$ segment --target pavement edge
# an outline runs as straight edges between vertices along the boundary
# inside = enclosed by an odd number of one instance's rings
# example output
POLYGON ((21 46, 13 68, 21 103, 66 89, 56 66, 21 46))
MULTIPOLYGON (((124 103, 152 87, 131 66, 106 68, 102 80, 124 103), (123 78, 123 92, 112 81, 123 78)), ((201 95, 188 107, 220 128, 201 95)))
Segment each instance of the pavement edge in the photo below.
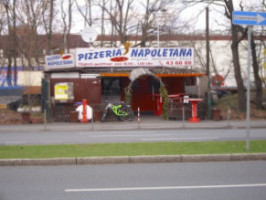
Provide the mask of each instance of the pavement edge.
POLYGON ((146 163, 169 163, 178 162, 182 163, 187 162, 216 162, 239 161, 245 161, 266 160, 266 153, 249 153, 245 154, 215 154, 193 155, 170 155, 162 156, 164 155, 158 156, 124 156, 118 157, 120 156, 108 157, 88 157, 66 158, 61 158, 39 159, 0 159, 0 166, 32 166, 67 165, 77 165, 114 164, 123 164, 146 163))

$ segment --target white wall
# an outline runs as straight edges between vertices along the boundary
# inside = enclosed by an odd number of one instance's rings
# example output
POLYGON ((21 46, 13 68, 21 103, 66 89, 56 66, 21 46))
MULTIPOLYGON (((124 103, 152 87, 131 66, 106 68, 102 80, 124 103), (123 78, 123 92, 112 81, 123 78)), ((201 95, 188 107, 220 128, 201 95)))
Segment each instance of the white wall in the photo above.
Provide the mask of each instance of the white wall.
POLYGON ((21 86, 41 86, 43 76, 43 72, 41 71, 19 71, 18 74, 18 79, 17 84, 21 86))

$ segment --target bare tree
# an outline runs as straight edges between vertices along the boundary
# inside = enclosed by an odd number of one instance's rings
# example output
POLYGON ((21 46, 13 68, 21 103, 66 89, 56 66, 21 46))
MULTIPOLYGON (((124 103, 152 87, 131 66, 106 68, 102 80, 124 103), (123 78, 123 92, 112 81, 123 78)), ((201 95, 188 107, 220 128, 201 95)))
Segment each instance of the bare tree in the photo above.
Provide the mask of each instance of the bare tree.
POLYGON ((98 4, 98 6, 101 6, 105 11, 109 17, 109 18, 111 22, 111 26, 114 27, 115 31, 117 32, 120 39, 120 41, 122 44, 126 42, 128 38, 128 34, 129 26, 130 15, 131 7, 134 1, 135 0, 116 0, 110 4, 108 5, 110 6, 109 8, 107 4, 103 5, 98 4))
POLYGON ((52 43, 53 27, 53 23, 55 19, 55 0, 43 0, 42 3, 42 9, 43 7, 41 14, 43 22, 44 29, 47 37, 47 50, 49 53, 52 49, 52 43))
MULTIPOLYGON (((234 9, 233 0, 195 0, 197 1, 184 0, 185 3, 195 4, 196 3, 204 3, 220 5, 224 7, 225 12, 225 16, 231 21, 231 25, 232 43, 231 45, 233 61, 235 78, 237 85, 239 97, 238 98, 238 102, 239 110, 244 112, 246 109, 246 102, 245 89, 242 78, 241 73, 241 68, 239 58, 240 60, 239 53, 239 45, 241 41, 247 37, 247 29, 237 25, 232 24, 232 17, 234 9)), ((256 102, 257 108, 263 109, 262 98, 262 81, 259 75, 259 66, 257 58, 255 38, 256 37, 252 36, 251 42, 253 70, 256 89, 256 102)), ((261 0, 261 6, 258 10, 265 9, 265 4, 266 6, 265 0, 261 0)), ((244 10, 243 2, 241 0, 239 7, 244 10)))
MULTIPOLYGON (((105 23, 105 11, 103 7, 102 6, 101 13, 102 11, 101 22, 101 47, 105 46, 104 45, 103 41, 103 37, 105 34, 105 25, 104 27, 105 23)), ((106 0, 102 0, 102 5, 105 5, 106 4, 106 0)))
POLYGON ((78 0, 75 0, 75 2, 79 12, 82 16, 84 20, 84 25, 86 28, 86 25, 92 26, 93 21, 92 16, 92 2, 93 4, 92 0, 84 0, 85 2, 85 6, 84 6, 82 1, 78 0))
POLYGON ((16 87, 17 83, 17 51, 18 53, 17 44, 17 21, 16 6, 17 0, 13 0, 13 13, 12 11, 13 19, 13 32, 12 36, 13 42, 14 55, 13 53, 14 67, 14 84, 16 87))
POLYGON ((5 59, 3 55, 3 39, 2 35, 4 31, 4 27, 6 23, 6 18, 4 5, 3 5, 1 1, 0 6, 0 37, 1 35, 0 42, 0 76, 1 86, 3 86, 5 82, 4 83, 5 79, 1 79, 3 78, 2 73, 3 67, 5 63, 5 59))
POLYGON ((233 24, 232 22, 233 10, 234 12, 233 0, 194 0, 196 1, 188 0, 184 0, 184 4, 194 5, 198 3, 215 4, 224 7, 225 15, 231 22, 231 27, 232 41, 231 48, 233 60, 234 70, 235 79, 237 84, 238 92, 238 107, 240 111, 245 112, 246 110, 246 102, 245 89, 241 73, 241 68, 239 54, 239 44, 243 38, 242 36, 239 40, 239 34, 241 34, 241 30, 240 32, 241 27, 233 24))
POLYGON ((4 28, 5 22, 6 24, 5 10, 3 5, 1 1, 0 4, 0 35, 2 35, 4 28))
POLYGON ((246 110, 246 101, 245 88, 243 82, 243 80, 241 74, 241 67, 239 59, 239 45, 240 41, 244 38, 239 39, 239 37, 238 36, 240 27, 233 24, 232 21, 233 13, 234 9, 232 0, 225 0, 225 14, 231 21, 231 26, 232 42, 231 46, 232 52, 234 69, 235 79, 237 84, 238 92, 238 102, 239 110, 243 112, 247 111, 246 110))
POLYGON ((63 0, 61 0, 61 4, 60 2, 61 8, 61 17, 63 21, 63 32, 64 42, 63 51, 67 51, 69 54, 69 49, 70 49, 69 45, 70 35, 72 24, 72 11, 74 0, 68 0, 67 9, 67 14, 64 7, 65 1, 63 0), (66 19, 67 17, 68 19, 68 20, 66 19))
MULTIPOLYGON (((42 3, 39 2, 35 0, 18 0, 18 4, 16 9, 17 9, 19 14, 18 16, 18 20, 20 23, 18 26, 18 39, 19 37, 18 44, 19 49, 21 56, 21 60, 24 56, 26 58, 27 62, 26 64, 28 69, 26 70, 33 70, 33 67, 37 65, 39 70, 42 63, 43 62, 39 59, 42 54, 42 50, 39 45, 39 39, 37 31, 38 29, 41 25, 42 20, 39 14, 40 13, 42 12, 42 3)), ((22 63, 23 65, 24 67, 24 63, 22 63)))
MULTIPOLYGON (((251 39, 251 49, 252 63, 254 79, 255 83, 256 97, 255 99, 256 105, 258 109, 262 109, 264 108, 263 103, 263 96, 262 81, 259 74, 259 65, 258 60, 256 47, 256 43, 255 42, 256 38, 252 32, 251 39)), ((247 38, 247 28, 244 28, 240 26, 238 28, 241 33, 247 38)), ((240 6, 242 10, 244 9, 242 5, 240 3, 240 6)), ((262 5, 263 8, 263 2, 265 5, 265 0, 263 0, 262 5)))
POLYGON ((251 47, 252 63, 254 75, 255 84, 256 92, 256 105, 258 109, 262 109, 264 108, 263 103, 263 94, 262 81, 259 74, 259 65, 257 57, 256 47, 255 38, 254 40, 254 36, 252 33, 251 42, 251 47))
MULTIPOLYGON (((170 32, 170 27, 174 27, 173 25, 177 17, 178 9, 167 10, 167 7, 172 9, 175 5, 175 0, 147 0, 143 1, 139 0, 111 0, 91 1, 85 0, 86 4, 84 6, 84 1, 76 1, 75 2, 80 13, 83 17, 87 24, 91 25, 93 22, 95 27, 100 26, 101 28, 101 33, 102 37, 106 32, 107 28, 111 31, 107 32, 112 36, 111 46, 116 45, 115 41, 120 40, 120 43, 123 43, 128 40, 128 36, 140 33, 141 37, 141 42, 135 45, 146 46, 146 43, 151 40, 156 38, 154 37, 148 37, 154 34, 157 30, 157 21, 159 21, 162 15, 165 20, 160 27, 160 31, 164 32, 164 29, 170 32), (94 10, 100 8, 99 12, 91 16, 91 5, 94 10), (168 26, 165 25, 167 21, 168 26), (100 19, 100 22, 97 21, 100 19)), ((101 46, 103 46, 103 39, 101 39, 101 46)))
POLYGON ((146 41, 148 40, 149 33, 149 29, 150 30, 152 25, 155 18, 151 19, 150 19, 152 15, 153 11, 155 11, 154 4, 151 5, 150 2, 150 0, 146 0, 146 1, 145 5, 143 2, 141 3, 144 8, 145 8, 145 12, 144 17, 142 21, 140 21, 141 29, 142 32, 141 37, 140 45, 143 47, 147 46, 146 45, 146 41))
MULTIPOLYGON (((6 76, 8 86, 11 86, 12 85, 11 80, 11 68, 12 60, 11 58, 12 54, 11 56, 12 49, 11 45, 6 49, 6 53, 8 61, 7 78, 6 76)), ((10 42, 12 38, 11 35, 11 30, 10 13, 10 6, 9 1, 5 1, 4 3, 5 11, 7 19, 8 31, 8 36, 10 42)))
POLYGON ((163 35, 164 34, 171 34, 171 29, 173 30, 178 29, 176 25, 179 18, 178 16, 181 10, 179 9, 174 0, 147 0, 145 1, 139 1, 140 5, 143 10, 140 14, 140 12, 136 13, 139 17, 137 17, 138 22, 137 29, 138 31, 138 27, 140 24, 141 28, 141 39, 140 44, 136 44, 145 47, 147 42, 155 39, 149 36, 154 35, 155 35, 155 33, 163 35), (176 8, 174 9, 170 9, 174 7, 176 8))
MULTIPOLYGON (((260 69, 257 54, 256 49, 256 45, 255 41, 256 37, 252 34, 251 42, 252 58, 254 77, 256 89, 256 105, 258 109, 264 109, 263 102, 263 88, 262 86, 263 82, 259 74, 260 74, 260 69)), ((265 9, 266 7, 266 0, 262 0, 261 7, 265 9)))
MULTIPOLYGON (((217 41, 212 41, 210 47, 210 68, 211 74, 213 74, 218 75, 218 74, 223 76, 223 77, 225 81, 231 71, 231 67, 226 68, 222 68, 222 70, 217 66, 216 55, 213 51, 217 46, 216 45, 217 41)), ((206 71, 206 61, 205 56, 203 53, 202 49, 204 49, 206 44, 205 41, 197 41, 197 42, 192 40, 190 45, 194 47, 195 57, 197 60, 197 62, 201 68, 201 71, 206 71)), ((231 59, 224 59, 222 64, 226 66, 230 65, 231 61, 231 59)))
POLYGON ((11 2, 8 0, 4 0, 3 2, 7 19, 8 31, 8 46, 6 50, 7 58, 8 59, 7 82, 8 86, 12 86, 12 60, 14 60, 14 85, 18 84, 17 83, 17 68, 16 57, 17 51, 16 44, 17 40, 16 31, 16 9, 15 11, 16 0, 13 0, 13 1, 12 5, 11 2))

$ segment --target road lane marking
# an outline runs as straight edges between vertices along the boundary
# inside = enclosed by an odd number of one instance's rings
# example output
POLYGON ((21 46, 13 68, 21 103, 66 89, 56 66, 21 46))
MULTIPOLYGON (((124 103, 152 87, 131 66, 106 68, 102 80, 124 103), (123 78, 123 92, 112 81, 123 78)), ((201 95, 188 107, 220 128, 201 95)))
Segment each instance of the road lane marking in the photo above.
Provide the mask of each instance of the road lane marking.
POLYGON ((216 137, 210 138, 180 138, 176 137, 174 138, 144 138, 141 140, 146 141, 206 141, 219 140, 219 138, 214 138, 216 137))
POLYGON ((91 135, 89 136, 94 138, 107 137, 144 137, 142 136, 150 137, 155 136, 160 137, 160 136, 164 137, 166 136, 170 136, 173 134, 146 134, 140 135, 136 134, 132 135, 134 134, 129 135, 125 134, 116 134, 110 135, 112 134, 108 135, 110 134, 106 134, 104 135, 91 135))
POLYGON ((17 145, 22 144, 26 144, 26 142, 22 141, 5 141, 7 142, 2 142, 0 145, 12 145, 19 144, 17 145))
POLYGON ((238 188, 257 187, 266 187, 266 183, 258 183, 256 184, 243 184, 223 185, 212 185, 192 186, 173 186, 153 187, 137 187, 117 188, 92 188, 70 189, 65 189, 65 192, 107 192, 126 191, 136 191, 155 190, 182 190, 201 189, 215 189, 234 188, 238 188))

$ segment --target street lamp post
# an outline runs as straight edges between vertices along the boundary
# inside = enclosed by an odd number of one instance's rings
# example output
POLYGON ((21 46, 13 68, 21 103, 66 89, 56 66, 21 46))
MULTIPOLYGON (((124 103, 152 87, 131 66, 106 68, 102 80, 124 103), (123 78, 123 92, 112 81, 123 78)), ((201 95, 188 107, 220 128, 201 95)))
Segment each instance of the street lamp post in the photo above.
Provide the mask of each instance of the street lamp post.
POLYGON ((160 24, 158 19, 157 28, 157 46, 159 49, 160 45, 160 24))
POLYGON ((210 78, 210 64, 209 59, 210 61, 209 55, 210 47, 209 28, 209 7, 206 7, 206 68, 208 79, 207 95, 208 111, 208 119, 211 119, 212 116, 211 111, 211 95, 210 78))
MULTIPOLYGON (((160 17, 161 17, 159 14, 159 18, 157 22, 157 46, 159 49, 160 45, 160 17)), ((158 10, 152 9, 149 11, 152 13, 158 12, 160 14, 164 13, 168 10, 164 9, 158 10)))

